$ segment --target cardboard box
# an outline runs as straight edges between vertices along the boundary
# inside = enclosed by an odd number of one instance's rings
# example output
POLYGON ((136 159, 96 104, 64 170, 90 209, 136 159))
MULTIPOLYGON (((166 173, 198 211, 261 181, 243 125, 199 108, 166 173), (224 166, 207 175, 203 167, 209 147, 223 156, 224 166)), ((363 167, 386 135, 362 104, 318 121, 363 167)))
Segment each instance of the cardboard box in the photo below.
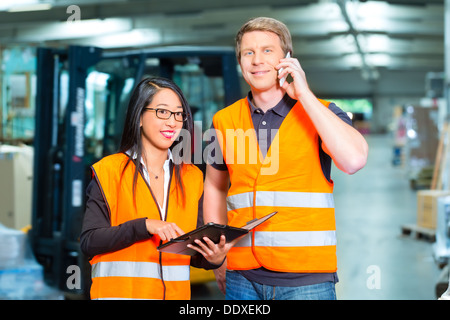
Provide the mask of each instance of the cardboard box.
POLYGON ((17 147, 17 146, 0 145, 0 223, 9 228, 18 229, 31 225, 32 200, 33 160, 33 148, 26 146, 17 147))
POLYGON ((438 208, 438 202, 439 198, 444 197, 450 195, 450 190, 421 190, 417 192, 417 225, 421 227, 435 229, 436 227, 437 216, 438 208))

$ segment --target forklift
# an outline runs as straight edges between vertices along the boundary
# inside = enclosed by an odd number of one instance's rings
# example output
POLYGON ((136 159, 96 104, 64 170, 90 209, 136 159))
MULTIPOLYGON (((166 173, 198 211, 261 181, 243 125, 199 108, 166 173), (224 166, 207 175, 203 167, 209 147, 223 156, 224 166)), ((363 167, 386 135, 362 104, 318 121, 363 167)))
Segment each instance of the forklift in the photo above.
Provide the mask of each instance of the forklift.
MULTIPOLYGON (((226 47, 169 47, 124 51, 109 51, 96 47, 71 46, 65 49, 37 48, 37 61, 36 120, 34 146, 34 165, 32 225, 29 235, 31 246, 36 259, 44 267, 44 277, 47 284, 61 291, 69 299, 83 299, 89 297, 90 281, 90 267, 88 259, 81 251, 79 242, 86 201, 85 190, 91 178, 90 166, 105 156, 117 152, 121 137, 128 101, 135 86, 145 77, 159 76, 171 79, 182 89, 192 109, 195 124, 201 127, 202 132, 210 128, 213 115, 220 109, 233 103, 241 97, 240 81, 234 49, 226 47)), ((208 281, 214 279, 211 271, 197 270, 191 273, 192 283, 208 281)), ((196 163, 204 172, 205 164, 203 158, 201 163, 196 163)), ((199 147, 205 148, 202 140, 199 147)))

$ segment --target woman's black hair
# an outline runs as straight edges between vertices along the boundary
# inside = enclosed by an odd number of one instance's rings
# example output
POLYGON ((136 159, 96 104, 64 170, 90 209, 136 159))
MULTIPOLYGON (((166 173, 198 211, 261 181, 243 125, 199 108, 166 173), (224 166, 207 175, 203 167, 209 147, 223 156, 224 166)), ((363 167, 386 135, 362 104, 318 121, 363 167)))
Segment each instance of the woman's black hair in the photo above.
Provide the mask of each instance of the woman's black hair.
MULTIPOLYGON (((133 92, 129 102, 124 126, 119 151, 124 153, 129 152, 129 158, 125 166, 124 170, 132 160, 135 162, 136 167, 133 180, 133 194, 135 194, 136 185, 139 173, 142 169, 141 159, 142 155, 142 136, 140 122, 143 113, 158 92, 163 89, 169 89, 176 93, 182 104, 183 110, 186 114, 187 118, 183 123, 183 128, 188 134, 181 135, 170 147, 171 151, 176 146, 181 143, 182 150, 192 150, 193 142, 193 134, 194 126, 191 111, 187 101, 181 90, 175 83, 168 79, 159 77, 153 77, 142 80, 136 87, 133 92), (136 160, 132 159, 135 154, 136 160)), ((181 190, 183 203, 185 199, 184 187, 181 178, 182 165, 186 162, 178 152, 173 153, 175 181, 181 190)))

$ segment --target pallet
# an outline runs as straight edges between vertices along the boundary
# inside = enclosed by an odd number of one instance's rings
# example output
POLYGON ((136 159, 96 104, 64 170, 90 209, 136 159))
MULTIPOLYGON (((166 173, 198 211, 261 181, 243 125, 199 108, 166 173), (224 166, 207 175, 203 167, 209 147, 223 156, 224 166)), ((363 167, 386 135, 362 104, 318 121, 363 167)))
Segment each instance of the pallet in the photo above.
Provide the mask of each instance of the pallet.
POLYGON ((416 239, 424 240, 430 242, 435 242, 436 238, 436 233, 435 229, 421 227, 413 224, 408 224, 406 225, 402 225, 401 230, 402 228, 402 235, 414 235, 416 239))

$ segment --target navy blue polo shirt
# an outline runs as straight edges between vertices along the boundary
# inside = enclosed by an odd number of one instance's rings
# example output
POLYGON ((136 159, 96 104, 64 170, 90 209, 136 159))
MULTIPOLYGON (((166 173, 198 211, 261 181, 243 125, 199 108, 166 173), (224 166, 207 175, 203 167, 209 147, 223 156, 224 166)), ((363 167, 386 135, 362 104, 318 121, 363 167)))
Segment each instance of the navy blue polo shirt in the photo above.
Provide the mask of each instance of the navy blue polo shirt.
MULTIPOLYGON (((273 134, 279 129, 283 121, 289 112, 297 102, 286 94, 278 104, 265 112, 253 105, 252 100, 252 94, 250 91, 247 97, 251 111, 252 122, 256 132, 260 149, 264 157, 269 148, 273 138, 273 134)), ((237 271, 249 280, 262 284, 276 286, 286 286, 290 287, 316 284, 331 281, 336 283, 338 278, 336 273, 288 273, 271 271, 264 268, 257 268, 259 269, 237 271)), ((331 177, 331 166, 332 158, 321 149, 321 140, 319 139, 319 154, 322 169, 325 177, 330 181, 331 177)), ((214 153, 215 150, 221 151, 217 145, 209 150, 214 150, 208 160, 208 164, 221 171, 228 170, 222 156, 219 159, 214 153), (215 161, 218 159, 222 161, 215 161)), ((330 103, 328 108, 347 124, 352 125, 352 121, 347 114, 333 103, 330 103)), ((214 139, 211 143, 216 143, 214 139)))

